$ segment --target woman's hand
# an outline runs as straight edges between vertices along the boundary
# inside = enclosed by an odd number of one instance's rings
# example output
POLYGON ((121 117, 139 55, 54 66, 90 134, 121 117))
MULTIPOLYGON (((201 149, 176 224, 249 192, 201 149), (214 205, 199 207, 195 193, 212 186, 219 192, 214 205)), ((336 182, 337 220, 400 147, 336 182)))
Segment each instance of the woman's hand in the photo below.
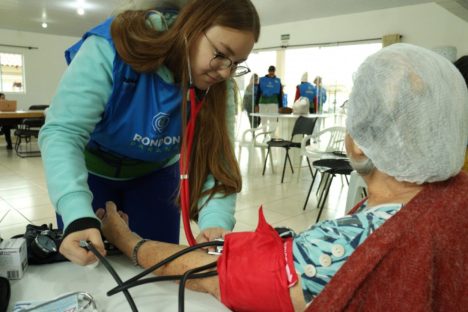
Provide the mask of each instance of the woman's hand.
POLYGON ((219 227, 211 227, 213 228, 208 228, 204 230, 198 235, 196 239, 197 243, 201 243, 215 240, 216 239, 220 238, 224 239, 224 235, 229 233, 232 231, 229 231, 223 228, 219 227))
POLYGON ((105 256, 106 253, 99 230, 94 228, 84 230, 71 233, 65 237, 60 245, 60 253, 72 262, 76 264, 83 265, 88 265, 93 263, 98 260, 94 254, 90 251, 88 251, 80 246, 80 240, 91 241, 101 255, 105 256))
POLYGON ((116 246, 118 241, 127 236, 133 234, 128 226, 128 215, 122 212, 117 210, 117 206, 113 202, 109 201, 110 202, 106 202, 106 209, 100 208, 96 211, 96 216, 100 219, 102 224, 101 229, 104 236, 110 243, 116 246))

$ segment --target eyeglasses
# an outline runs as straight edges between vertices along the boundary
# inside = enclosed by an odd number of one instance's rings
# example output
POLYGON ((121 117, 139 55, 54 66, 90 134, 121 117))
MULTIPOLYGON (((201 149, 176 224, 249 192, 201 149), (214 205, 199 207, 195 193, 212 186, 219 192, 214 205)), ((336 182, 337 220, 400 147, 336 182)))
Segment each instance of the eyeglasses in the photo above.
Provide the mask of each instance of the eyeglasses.
POLYGON ((252 71, 245 65, 239 65, 231 60, 231 59, 222 53, 218 51, 218 50, 211 40, 207 36, 205 32, 204 34, 206 38, 212 47, 214 51, 214 55, 210 62, 210 67, 215 70, 218 69, 226 69, 230 68, 232 77, 238 77, 246 74, 252 71))

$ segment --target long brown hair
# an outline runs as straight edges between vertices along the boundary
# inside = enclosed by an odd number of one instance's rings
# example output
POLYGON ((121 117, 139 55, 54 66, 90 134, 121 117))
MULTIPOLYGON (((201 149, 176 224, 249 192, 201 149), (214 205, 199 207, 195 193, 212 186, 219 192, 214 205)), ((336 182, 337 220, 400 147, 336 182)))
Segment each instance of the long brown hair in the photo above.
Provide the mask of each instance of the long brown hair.
MULTIPOLYGON (((120 57, 137 72, 153 72, 163 64, 172 71, 176 82, 180 83, 182 91, 182 124, 185 131, 187 116, 187 93, 189 84, 187 54, 207 29, 216 25, 254 33, 255 42, 259 39, 260 25, 258 14, 250 0, 191 0, 183 7, 173 26, 166 31, 157 31, 145 24, 148 11, 127 11, 119 14, 114 20, 110 29, 116 50, 120 57)), ((190 202, 190 218, 198 221, 198 202, 202 196, 208 195, 210 198, 216 193, 227 195, 241 191, 242 184, 240 171, 234 153, 232 143, 229 138, 226 120, 227 102, 227 81, 212 85, 204 100, 203 107, 198 116, 189 168, 190 202), (213 188, 203 191, 203 185, 210 172, 216 181, 213 188)))

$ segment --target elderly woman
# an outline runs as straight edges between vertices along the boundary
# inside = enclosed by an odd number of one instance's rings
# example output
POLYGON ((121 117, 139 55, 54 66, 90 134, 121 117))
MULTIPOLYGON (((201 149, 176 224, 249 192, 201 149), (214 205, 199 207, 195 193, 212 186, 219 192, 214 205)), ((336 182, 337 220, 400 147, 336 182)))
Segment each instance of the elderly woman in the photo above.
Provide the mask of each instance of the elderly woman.
MULTIPOLYGON (((358 70, 349 102, 346 147, 352 164, 368 184, 369 196, 345 217, 318 223, 290 239, 281 239, 265 221, 262 213, 257 231, 250 233, 232 233, 226 235, 223 254, 218 260, 218 276, 189 283, 188 287, 213 294, 233 310, 250 311, 300 311, 307 307, 307 311, 354 311, 359 310, 386 311, 425 311, 432 310, 461 311, 468 306, 467 240, 468 234, 468 176, 461 171, 468 134, 468 92, 460 73, 448 60, 426 49, 406 44, 394 44, 369 57, 358 70)), ((130 230, 111 202, 107 204, 107 213, 98 211, 103 223, 103 234, 128 256, 134 255, 140 265, 147 267, 181 249, 180 246, 157 242, 142 242, 130 230)), ((156 274, 180 274, 189 269, 215 261, 215 257, 199 251, 161 268, 156 274)))

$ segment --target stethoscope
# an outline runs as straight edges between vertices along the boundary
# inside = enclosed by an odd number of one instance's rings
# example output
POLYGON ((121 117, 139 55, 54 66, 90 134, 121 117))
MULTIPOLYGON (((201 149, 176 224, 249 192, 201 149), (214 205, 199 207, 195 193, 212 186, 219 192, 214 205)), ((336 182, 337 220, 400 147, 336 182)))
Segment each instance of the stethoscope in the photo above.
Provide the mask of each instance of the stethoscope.
POLYGON ((180 172, 180 198, 182 217, 185 235, 190 246, 195 246, 196 241, 191 230, 189 213, 190 209, 189 169, 189 167, 196 124, 196 119, 205 97, 209 90, 209 87, 206 91, 202 99, 198 100, 196 94, 195 88, 192 77, 190 59, 188 49, 187 38, 185 37, 185 42, 187 58, 189 80, 190 84, 189 90, 190 110, 190 117, 185 130, 183 143, 181 148, 179 164, 180 172))
POLYGON ((189 90, 190 106, 190 118, 185 130, 185 141, 184 139, 185 144, 182 144, 179 163, 180 171, 180 201, 185 235, 190 246, 195 246, 196 241, 191 230, 189 213, 190 207, 189 173, 189 166, 192 149, 197 116, 202 106, 204 98, 198 101, 195 92, 195 88, 191 82, 189 90))

